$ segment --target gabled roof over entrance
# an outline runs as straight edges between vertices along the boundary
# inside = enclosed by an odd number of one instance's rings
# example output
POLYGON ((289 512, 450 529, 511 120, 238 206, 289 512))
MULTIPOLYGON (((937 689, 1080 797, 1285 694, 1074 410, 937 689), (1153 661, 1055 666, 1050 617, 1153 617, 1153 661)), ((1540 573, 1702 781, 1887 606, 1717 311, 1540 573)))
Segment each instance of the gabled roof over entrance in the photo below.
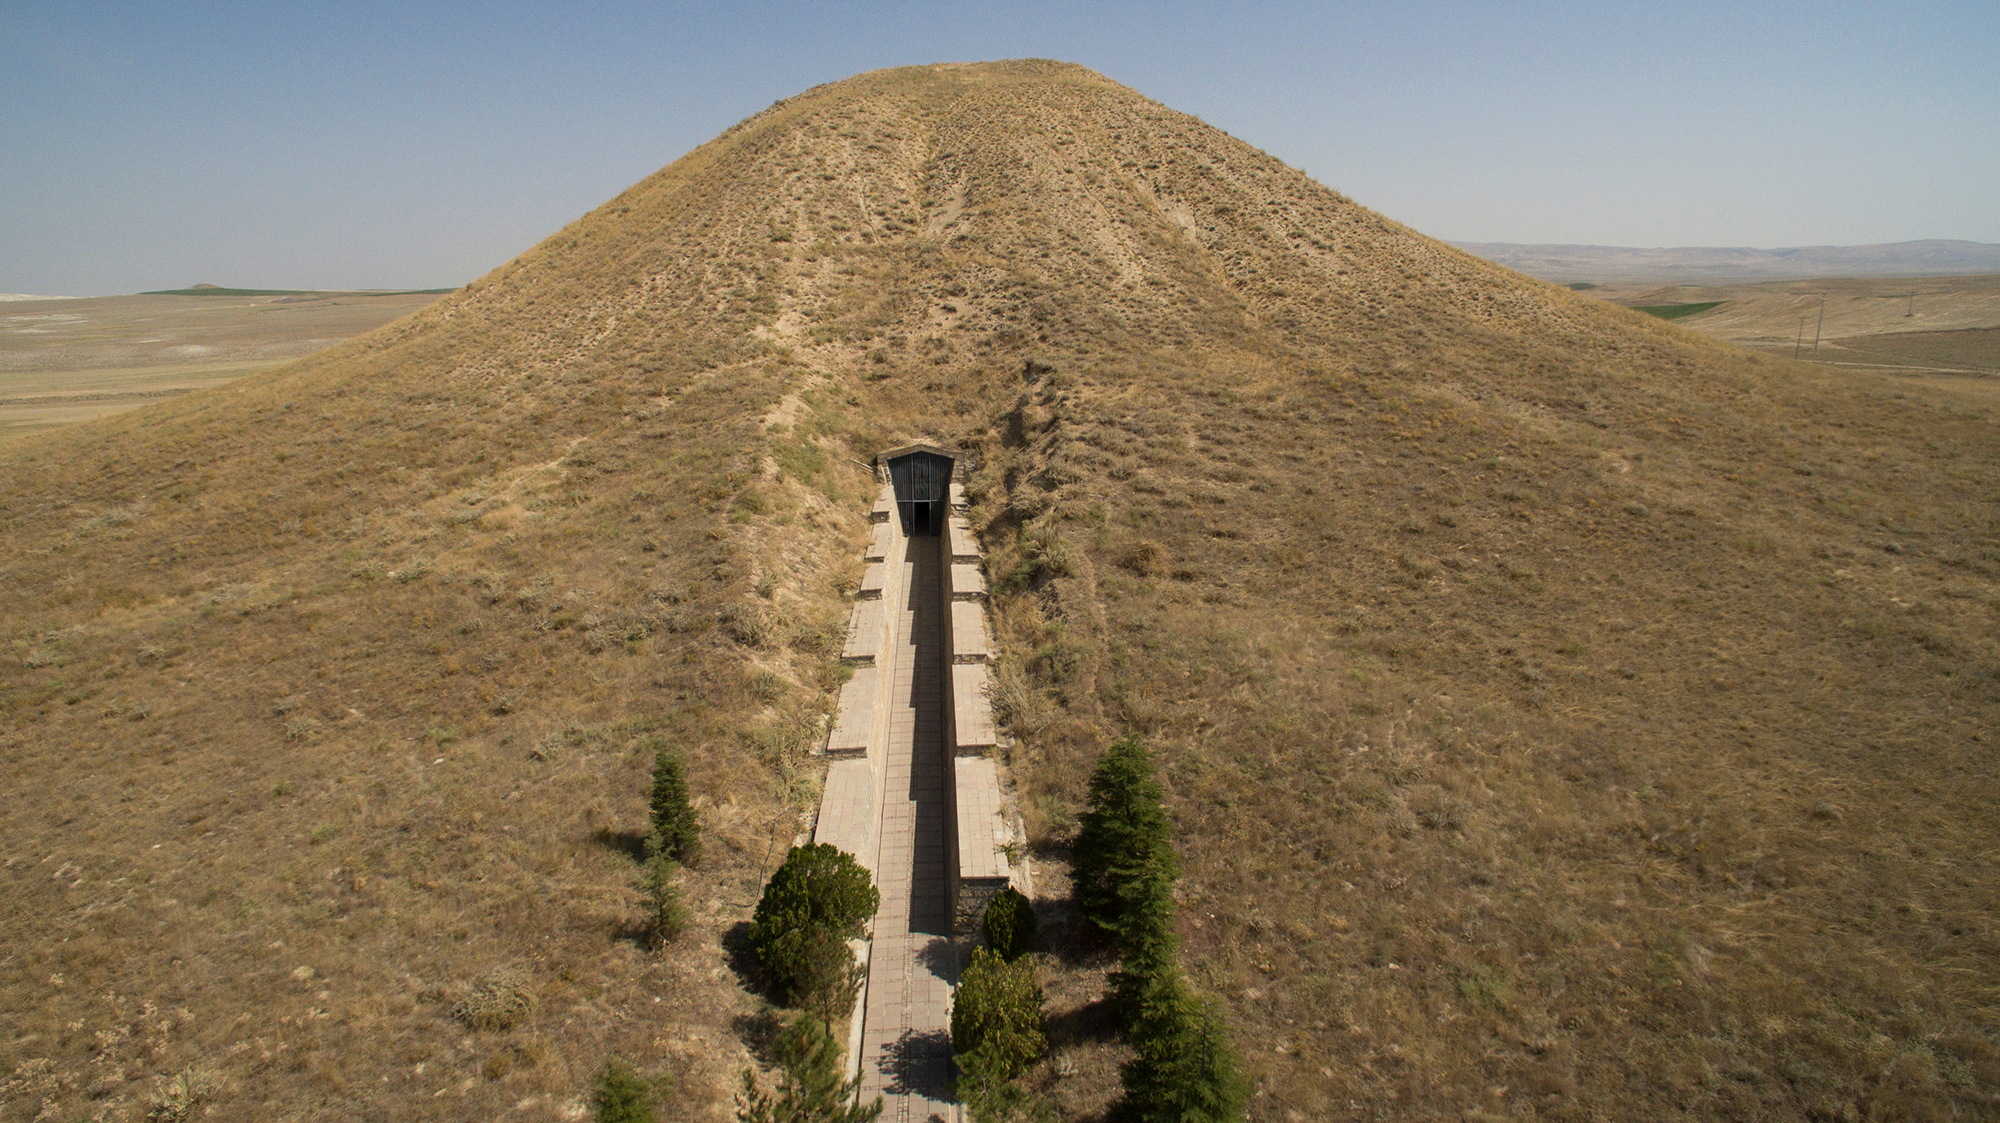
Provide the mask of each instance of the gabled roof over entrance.
POLYGON ((930 453, 950 458, 955 462, 968 461, 969 457, 963 450, 929 443, 917 442, 879 452, 874 461, 878 469, 884 468, 890 460, 921 452, 930 453))

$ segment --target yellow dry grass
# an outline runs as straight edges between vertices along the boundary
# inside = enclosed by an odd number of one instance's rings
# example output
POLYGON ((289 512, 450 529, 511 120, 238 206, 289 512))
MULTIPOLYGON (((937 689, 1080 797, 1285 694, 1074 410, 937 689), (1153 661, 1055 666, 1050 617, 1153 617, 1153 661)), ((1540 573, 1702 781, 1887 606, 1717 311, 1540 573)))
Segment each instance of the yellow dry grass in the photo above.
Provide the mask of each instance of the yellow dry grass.
MULTIPOLYGON (((720 1118, 757 1009, 723 948, 813 797, 805 744, 838 676, 829 659, 870 486, 858 462, 890 443, 925 437, 978 450, 974 512, 987 546, 1018 782, 1050 887, 1094 755, 1117 730, 1141 729, 1161 755, 1186 871, 1182 933, 1192 977, 1222 997, 1256 1085, 1252 1118, 1964 1117, 1992 1111, 1997 1086, 1993 730, 2000 727, 2000 450, 1990 398, 1793 365, 1502 271, 1390 223, 1242 144, 1079 68, 1036 62, 881 71, 789 99, 729 131, 455 296, 279 372, 0 450, 0 750, 26 799, 7 803, 0 1097, 16 1113, 127 1118, 177 1074, 235 1115, 544 1118, 570 1108, 607 1052, 674 1076, 680 1115, 720 1118), (684 746, 713 841, 687 882, 696 930, 661 957, 624 938, 637 906, 624 835, 640 827, 648 737, 684 746), (503 1029, 453 1019, 475 993, 516 1012, 503 1029)), ((1033 1077, 1072 1116, 1107 1102, 1119 1053, 1087 1001, 1102 965, 1080 952, 1050 964, 1058 1052, 1033 1077)))

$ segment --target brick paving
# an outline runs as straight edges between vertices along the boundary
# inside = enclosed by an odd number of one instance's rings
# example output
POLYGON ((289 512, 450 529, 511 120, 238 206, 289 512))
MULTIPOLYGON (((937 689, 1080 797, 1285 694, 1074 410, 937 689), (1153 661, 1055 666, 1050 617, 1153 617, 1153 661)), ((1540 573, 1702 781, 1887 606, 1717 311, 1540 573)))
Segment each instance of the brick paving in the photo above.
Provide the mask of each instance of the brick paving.
POLYGON ((944 740, 949 664, 945 649, 942 538, 920 535, 903 540, 905 578, 895 611, 893 643, 878 665, 893 676, 876 876, 882 900, 874 925, 862 1036, 862 1100, 885 1096, 885 1123, 960 1123, 959 1107, 946 1096, 951 1064, 949 1014, 959 951, 952 942, 947 890, 949 757, 944 740))

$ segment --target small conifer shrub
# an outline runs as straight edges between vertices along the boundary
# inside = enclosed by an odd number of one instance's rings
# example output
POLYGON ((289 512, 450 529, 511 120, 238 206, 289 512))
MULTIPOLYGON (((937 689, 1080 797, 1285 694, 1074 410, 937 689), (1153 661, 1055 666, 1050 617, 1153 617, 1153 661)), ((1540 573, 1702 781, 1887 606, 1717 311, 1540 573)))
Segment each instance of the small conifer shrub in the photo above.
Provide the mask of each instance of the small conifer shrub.
POLYGON ((1037 931, 1037 920, 1032 904, 1027 897, 1012 886, 1006 886, 990 901, 984 913, 982 929, 987 946, 1009 963, 1031 950, 1037 931))
POLYGON ((884 1104, 879 1095, 870 1105, 856 1103, 859 1080, 845 1081, 841 1058, 842 1050, 825 1023, 810 1015, 799 1018, 779 1034, 774 1049, 780 1070, 779 1086, 773 1093, 760 1090, 753 1071, 743 1071, 736 1116, 743 1123, 871 1123, 881 1114, 884 1104))
POLYGON ((987 1080, 1011 1080, 1047 1050, 1042 993, 1029 960, 1010 963, 988 948, 975 949, 955 995, 951 1018, 952 1042, 962 1070, 987 1080))
POLYGON ((691 803, 683 759, 664 744, 657 749, 650 795, 650 831, 646 844, 650 853, 664 854, 683 864, 692 865, 699 861, 701 846, 699 818, 691 803))
POLYGON ((590 1097, 595 1123, 655 1123, 656 1113, 651 1085, 620 1059, 612 1058, 606 1062, 596 1075, 590 1097))

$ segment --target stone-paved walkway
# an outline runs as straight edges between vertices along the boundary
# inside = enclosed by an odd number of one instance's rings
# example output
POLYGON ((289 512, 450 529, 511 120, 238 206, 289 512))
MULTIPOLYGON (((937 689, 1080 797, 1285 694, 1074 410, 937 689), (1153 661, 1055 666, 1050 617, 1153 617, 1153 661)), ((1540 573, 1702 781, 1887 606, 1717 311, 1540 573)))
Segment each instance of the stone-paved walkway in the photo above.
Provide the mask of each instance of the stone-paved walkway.
POLYGON ((896 606, 895 637, 887 660, 894 676, 877 874, 881 903, 874 924, 862 1042, 862 1101, 885 1095, 884 1123, 958 1123, 959 1106, 946 1097, 951 1055, 948 1012, 957 973, 957 952, 951 939, 946 874, 949 764, 943 741, 948 668, 944 648, 941 537, 918 535, 905 540, 903 602, 896 606))

